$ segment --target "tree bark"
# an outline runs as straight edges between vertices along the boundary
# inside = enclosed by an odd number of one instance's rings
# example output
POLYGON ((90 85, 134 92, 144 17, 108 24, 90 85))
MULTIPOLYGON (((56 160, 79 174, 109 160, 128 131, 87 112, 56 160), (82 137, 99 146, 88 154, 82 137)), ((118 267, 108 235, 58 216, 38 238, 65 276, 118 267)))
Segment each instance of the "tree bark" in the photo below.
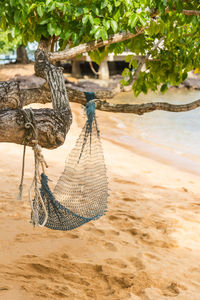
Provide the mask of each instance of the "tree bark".
MULTIPOLYGON (((192 110, 200 107, 200 99, 187 104, 182 104, 176 105, 164 102, 153 102, 142 104, 116 104, 108 102, 104 99, 107 97, 111 98, 113 97, 112 93, 107 93, 107 91, 98 91, 95 93, 96 97, 96 109, 103 111, 109 112, 122 113, 131 113, 139 115, 156 110, 160 110, 172 112, 184 112, 192 110)), ((24 89, 20 90, 18 86, 19 82, 2 82, 0 85, 0 109, 11 108, 20 108, 26 105, 33 103, 45 103, 52 102, 51 98, 51 94, 49 90, 44 86, 40 88, 28 89, 24 89)), ((69 101, 78 103, 84 105, 86 104, 86 100, 84 92, 76 89, 67 87, 67 92, 69 101)), ((71 115, 71 110, 67 113, 71 115)), ((42 110, 37 110, 42 112, 42 110)), ((68 119, 70 118, 68 115, 68 119)))
MULTIPOLYGON (((69 129, 70 125, 66 120, 68 120, 68 113, 59 114, 55 111, 51 109, 39 109, 33 110, 33 112, 37 130, 38 130, 38 142, 43 148, 53 149, 58 147, 64 143, 65 137, 69 129)), ((26 139, 26 144, 29 146, 33 146, 33 136, 31 135, 27 136, 27 132, 24 125, 25 124, 24 116, 21 109, 5 109, 0 111, 0 142, 6 142, 20 144, 24 144, 26 139)))
POLYGON ((21 64, 28 64, 29 62, 29 61, 26 49, 24 46, 25 45, 21 45, 17 47, 17 56, 16 63, 21 64))
MULTIPOLYGON (((0 109, 5 109, 10 108, 14 109, 21 108, 27 105, 34 103, 39 103, 43 104, 52 102, 50 90, 45 85, 39 88, 20 89, 19 82, 8 81, 6 82, 0 82, 0 109)), ((74 87, 66 87, 68 98, 70 102, 74 102, 82 104, 86 104, 86 100, 84 92, 74 87)), ((115 93, 109 90, 100 90, 95 92, 96 98, 99 99, 110 99, 114 97, 115 93)))
POLYGON ((62 69, 56 67, 48 62, 45 51, 39 48, 36 52, 36 59, 35 68, 37 73, 47 80, 50 91, 49 92, 46 88, 26 90, 20 90, 19 86, 19 82, 4 82, 0 83, 0 107, 4 109, 0 110, 0 142, 10 142, 20 144, 26 144, 32 146, 34 137, 30 135, 27 141, 27 129, 25 129, 25 125, 26 121, 22 110, 18 109, 5 109, 9 106, 12 108, 21 108, 26 104, 30 104, 30 102, 37 102, 36 97, 42 102, 46 102, 46 98, 51 99, 53 105, 53 109, 45 109, 33 110, 34 121, 36 128, 38 131, 38 143, 43 147, 51 149, 55 148, 64 143, 65 137, 72 123, 72 114, 67 95, 64 79, 62 73, 62 69))
MULTIPOLYGON (((182 10, 180 13, 184 15, 191 16, 200 16, 200 10, 182 10)), ((171 9, 170 11, 167 7, 165 11, 167 13, 169 13, 171 11, 171 9)), ((176 11, 175 7, 173 10, 174 11, 176 11)))

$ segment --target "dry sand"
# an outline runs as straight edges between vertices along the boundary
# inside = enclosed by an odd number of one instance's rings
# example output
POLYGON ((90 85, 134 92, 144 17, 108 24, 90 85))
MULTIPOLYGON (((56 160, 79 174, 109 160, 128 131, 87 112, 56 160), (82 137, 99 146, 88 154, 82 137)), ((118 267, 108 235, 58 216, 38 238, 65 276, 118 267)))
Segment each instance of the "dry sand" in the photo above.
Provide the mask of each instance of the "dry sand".
MULTIPOLYGON (((113 135, 109 140, 102 139, 109 178, 110 195, 107 215, 95 222, 91 222, 77 229, 68 232, 54 231, 44 228, 33 228, 30 222, 30 209, 27 196, 27 191, 33 175, 33 156, 31 148, 27 150, 26 163, 24 201, 20 202, 16 200, 21 169, 22 146, 10 144, 0 144, 1 157, 0 162, 0 193, 1 197, 0 206, 0 299, 4 300, 75 299, 95 299, 102 300, 106 299, 159 300, 175 299, 180 300, 200 300, 200 202, 199 177, 158 162, 153 159, 136 154, 132 150, 115 144, 113 135)), ((52 151, 43 150, 45 157, 49 164, 48 175, 55 183, 63 168, 66 155, 72 147, 79 133, 82 124, 81 117, 81 110, 79 104, 72 104, 74 119, 73 124, 64 146, 52 151)), ((107 113, 97 112, 102 135, 107 134, 107 128, 114 125, 108 121, 107 113)))

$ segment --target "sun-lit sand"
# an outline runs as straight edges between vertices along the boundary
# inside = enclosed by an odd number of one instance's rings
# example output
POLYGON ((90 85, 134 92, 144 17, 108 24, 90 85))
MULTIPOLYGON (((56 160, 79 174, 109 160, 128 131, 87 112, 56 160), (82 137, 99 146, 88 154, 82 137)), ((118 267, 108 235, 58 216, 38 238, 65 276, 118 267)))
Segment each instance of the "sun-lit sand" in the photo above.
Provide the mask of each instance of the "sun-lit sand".
MULTIPOLYGON (((21 170, 22 146, 11 144, 0 144, 0 229, 0 300, 35 300, 80 299, 115 300, 119 299, 146 300, 165 300, 169 299, 184 300, 200 300, 200 202, 199 177, 162 163, 135 152, 130 148, 116 144, 114 135, 108 138, 107 129, 114 124, 107 119, 108 113, 97 112, 99 124, 101 130, 103 146, 108 171, 110 192, 107 215, 95 222, 91 222, 70 232, 53 231, 46 228, 33 228, 30 222, 30 209, 27 194, 33 175, 33 154, 31 149, 27 150, 23 202, 16 201, 21 170)), ((64 166, 65 159, 79 134, 83 121, 80 105, 72 103, 72 108, 74 115, 74 122, 63 146, 55 150, 43 150, 44 155, 50 167, 47 171, 49 178, 56 182, 64 166)))

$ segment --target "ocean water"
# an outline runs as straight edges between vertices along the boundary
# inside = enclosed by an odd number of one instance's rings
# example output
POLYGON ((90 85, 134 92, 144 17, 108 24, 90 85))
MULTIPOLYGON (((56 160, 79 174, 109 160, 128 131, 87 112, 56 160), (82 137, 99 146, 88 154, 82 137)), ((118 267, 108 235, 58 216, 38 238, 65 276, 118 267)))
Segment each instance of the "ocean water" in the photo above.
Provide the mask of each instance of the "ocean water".
MULTIPOLYGON (((149 154, 166 163, 173 164, 180 168, 191 172, 200 175, 200 108, 187 112, 176 113, 161 111, 156 111, 139 116, 132 114, 113 114, 109 117, 114 121, 116 125, 114 129, 112 129, 117 137, 117 141, 129 146, 145 155, 149 154)), ((113 101, 116 103, 143 103, 160 101, 158 102, 168 102, 174 104, 183 104, 200 99, 200 91, 194 90, 172 88, 164 94, 158 93, 148 93, 148 95, 142 95, 137 98, 134 97, 133 93, 122 93, 116 96, 113 101)))

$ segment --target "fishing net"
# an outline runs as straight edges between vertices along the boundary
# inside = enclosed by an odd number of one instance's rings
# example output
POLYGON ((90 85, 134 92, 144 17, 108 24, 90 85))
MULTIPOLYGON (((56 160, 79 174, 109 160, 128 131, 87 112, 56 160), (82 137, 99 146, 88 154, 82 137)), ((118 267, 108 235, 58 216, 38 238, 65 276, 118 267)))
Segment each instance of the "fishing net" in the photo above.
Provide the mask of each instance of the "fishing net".
POLYGON ((87 120, 75 145, 66 161, 65 168, 56 185, 53 194, 51 191, 48 184, 48 178, 43 172, 41 175, 41 184, 40 193, 43 203, 39 202, 37 209, 38 217, 38 223, 52 229, 59 230, 70 230, 80 226, 92 220, 98 219, 100 217, 105 213, 107 205, 108 189, 106 170, 101 142, 95 112, 95 103, 93 100, 95 97, 94 93, 85 93, 87 101, 86 110, 87 120))

